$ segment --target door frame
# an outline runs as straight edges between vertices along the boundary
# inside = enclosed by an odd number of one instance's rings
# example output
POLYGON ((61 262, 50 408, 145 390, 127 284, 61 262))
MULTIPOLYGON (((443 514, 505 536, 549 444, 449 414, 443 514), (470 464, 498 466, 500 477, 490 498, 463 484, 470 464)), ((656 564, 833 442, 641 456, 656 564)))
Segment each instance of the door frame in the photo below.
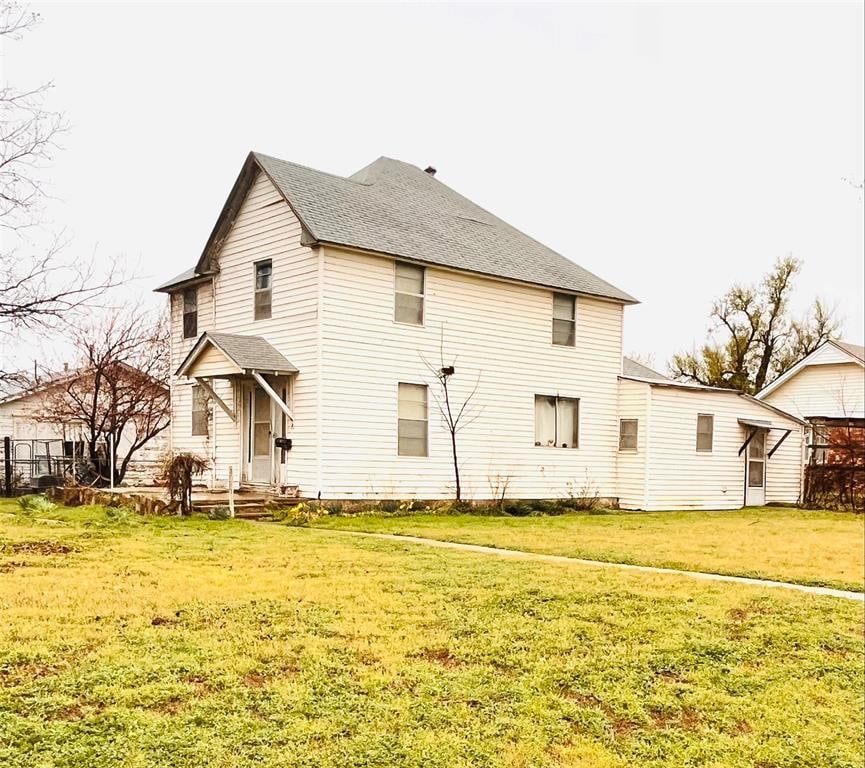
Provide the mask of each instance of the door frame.
MULTIPOLYGON (((285 458, 285 450, 275 448, 274 437, 289 435, 293 427, 293 422, 285 417, 284 413, 256 381, 250 378, 243 378, 240 383, 240 452, 241 482, 250 485, 277 485, 280 481, 278 475, 285 458), (270 404, 269 470, 267 479, 253 479, 253 451, 254 399, 256 391, 260 391, 270 404)), ((286 376, 267 381, 280 394, 285 393, 287 403, 293 410, 294 376, 286 376)))
POLYGON ((745 451, 744 474, 744 506, 764 506, 766 502, 766 486, 768 470, 768 465, 766 449, 768 430, 764 428, 758 428, 750 441, 745 451), (753 487, 750 482, 750 468, 752 460, 751 451, 758 446, 762 446, 762 457, 753 460, 762 463, 762 485, 753 487))
POLYGON ((273 443, 274 417, 274 405, 271 399, 263 389, 254 380, 243 380, 241 390, 242 405, 241 409, 241 459, 242 471, 241 476, 242 482, 252 485, 274 485, 274 447, 273 443), (254 448, 255 402, 259 392, 268 402, 268 409, 270 425, 268 439, 268 455, 266 460, 263 456, 256 460, 253 452, 254 448), (268 469, 265 477, 255 477, 255 461, 267 462, 268 469))

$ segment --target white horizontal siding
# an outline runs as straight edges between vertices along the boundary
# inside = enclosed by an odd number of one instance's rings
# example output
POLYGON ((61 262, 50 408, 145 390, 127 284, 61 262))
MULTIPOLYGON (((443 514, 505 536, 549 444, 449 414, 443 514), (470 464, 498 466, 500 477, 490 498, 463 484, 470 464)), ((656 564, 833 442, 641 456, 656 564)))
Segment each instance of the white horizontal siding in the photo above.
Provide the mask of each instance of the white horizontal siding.
POLYGON ((577 344, 574 349, 551 345, 552 292, 434 268, 426 270, 425 326, 421 327, 394 323, 394 265, 391 259, 348 252, 327 247, 324 256, 322 332, 322 494, 327 497, 407 497, 438 498, 452 496, 454 483, 448 430, 430 401, 430 455, 426 458, 397 456, 397 383, 433 383, 423 357, 435 367, 453 363, 458 371, 451 381, 453 398, 460 403, 479 379, 475 404, 483 410, 457 437, 465 498, 489 498, 506 477, 509 497, 559 497, 581 492, 587 481, 603 496, 614 496, 617 437, 617 377, 621 369, 622 305, 580 297, 577 304, 577 344), (534 394, 580 398, 580 448, 574 449, 534 447, 534 394))
MULTIPOLYGON (((855 417, 862 418, 865 413, 865 373, 862 366, 847 358, 845 362, 810 364, 804 367, 785 382, 763 397, 766 402, 801 418, 824 417, 855 417)), ((843 353, 827 344, 828 349, 836 353, 831 359, 843 353)))
POLYGON ((620 507, 627 509, 643 509, 647 503, 646 495, 647 485, 646 471, 649 451, 649 441, 651 388, 646 384, 622 379, 618 383, 618 419, 638 419, 638 439, 636 452, 618 451, 617 456, 617 494, 620 507))
MULTIPOLYGON (((285 481, 308 492, 317 488, 317 283, 318 257, 314 251, 300 244, 301 226, 293 212, 266 176, 260 174, 252 185, 224 241, 217 258, 218 274, 214 277, 212 304, 209 285, 199 291, 199 335, 206 330, 264 337, 300 370, 294 385, 294 426, 290 433, 295 446, 288 454, 285 467, 285 481), (273 268, 272 315, 270 319, 254 320, 254 262, 271 258, 273 268)), ((214 389, 238 417, 235 423, 214 403, 211 408, 211 433, 208 439, 191 436, 191 397, 189 387, 181 380, 172 385, 174 450, 188 450, 208 457, 214 465, 212 481, 217 486, 226 485, 230 466, 236 482, 241 478, 241 401, 236 379, 214 380, 214 389)), ((176 368, 195 340, 182 340, 182 291, 172 297, 173 360, 176 368)), ((207 370, 219 370, 212 365, 207 370)))
POLYGON ((799 499, 802 458, 803 431, 801 425, 733 393, 652 387, 648 481, 649 495, 646 509, 729 509, 744 506, 744 457, 737 454, 748 433, 738 422, 738 418, 753 418, 770 421, 779 428, 770 431, 767 441, 767 453, 783 435, 782 429, 793 429, 792 433, 767 463, 766 502, 795 502, 799 499), (712 452, 697 452, 696 447, 696 427, 698 413, 714 414, 714 439, 712 452))

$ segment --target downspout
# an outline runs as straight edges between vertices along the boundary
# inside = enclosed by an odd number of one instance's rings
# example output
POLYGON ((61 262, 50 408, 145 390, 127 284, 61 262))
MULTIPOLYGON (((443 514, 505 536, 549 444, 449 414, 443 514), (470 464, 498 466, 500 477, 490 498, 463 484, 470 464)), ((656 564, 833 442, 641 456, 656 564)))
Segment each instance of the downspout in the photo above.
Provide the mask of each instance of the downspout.
POLYGON ((318 270, 316 332, 317 353, 316 374, 317 411, 316 416, 316 459, 317 495, 320 499, 323 482, 322 444, 323 446, 322 431, 323 419, 322 398, 323 366, 323 303, 324 293, 323 289, 324 281, 324 246, 318 245, 318 270))
POLYGON ((645 444, 644 461, 644 497, 643 510, 647 511, 649 506, 650 492, 650 469, 651 423, 651 410, 653 394, 653 386, 646 384, 646 391, 645 444))
MULTIPOLYGON (((212 490, 216 487, 217 479, 217 469, 216 465, 217 447, 217 433, 218 435, 217 422, 218 417, 217 409, 213 409, 213 434, 211 442, 211 476, 210 489, 212 490)), ((215 331, 216 319, 216 275, 211 275, 211 329, 215 331)), ((215 379, 213 383, 215 387, 215 379)))

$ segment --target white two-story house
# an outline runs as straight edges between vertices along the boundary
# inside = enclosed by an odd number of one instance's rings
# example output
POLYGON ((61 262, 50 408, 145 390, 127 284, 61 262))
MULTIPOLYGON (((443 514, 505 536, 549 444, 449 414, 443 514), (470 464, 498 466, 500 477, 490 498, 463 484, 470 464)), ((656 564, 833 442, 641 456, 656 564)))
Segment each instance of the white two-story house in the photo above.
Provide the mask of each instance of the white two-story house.
MULTIPOLYGON (((456 437, 463 498, 557 498, 591 492, 635 508, 656 507, 645 477, 635 479, 634 456, 653 450, 648 416, 621 417, 623 387, 639 388, 643 382, 626 380, 622 366, 623 313, 634 298, 522 233, 440 182, 433 171, 383 157, 351 176, 340 177, 252 152, 248 157, 195 267, 156 289, 170 294, 173 362, 171 439, 173 450, 194 452, 210 460, 210 485, 260 485, 315 498, 452 498, 455 485, 451 434, 437 407, 442 395, 435 371, 453 366, 448 382, 451 401, 458 409, 474 391, 456 437)), ((798 468, 801 456, 801 422, 767 406, 737 397, 718 433, 731 437, 724 445, 725 506, 743 505, 748 435, 758 431, 767 452, 786 434, 777 462, 798 468)), ((678 446, 667 439, 655 451, 694 453, 700 403, 679 407, 686 435, 678 446)), ((698 483, 696 492, 673 497, 682 506, 717 506, 716 495, 705 496, 698 483)), ((787 472, 774 501, 798 499, 798 471, 787 472)))

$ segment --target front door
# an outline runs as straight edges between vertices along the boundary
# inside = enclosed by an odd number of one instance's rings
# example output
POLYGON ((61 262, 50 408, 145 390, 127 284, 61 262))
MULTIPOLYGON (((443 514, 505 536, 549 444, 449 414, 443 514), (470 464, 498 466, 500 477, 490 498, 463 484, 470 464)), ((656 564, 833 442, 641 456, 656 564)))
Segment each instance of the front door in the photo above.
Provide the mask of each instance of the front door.
POLYGON ((272 407, 270 398, 260 386, 256 384, 247 389, 246 401, 244 411, 248 415, 246 440, 247 456, 247 477, 251 483, 271 483, 273 479, 273 464, 272 407))
POLYGON ((765 501, 766 461, 765 454, 766 430, 760 428, 750 442, 747 449, 745 468, 745 484, 746 488, 745 501, 745 506, 763 506, 765 501))

